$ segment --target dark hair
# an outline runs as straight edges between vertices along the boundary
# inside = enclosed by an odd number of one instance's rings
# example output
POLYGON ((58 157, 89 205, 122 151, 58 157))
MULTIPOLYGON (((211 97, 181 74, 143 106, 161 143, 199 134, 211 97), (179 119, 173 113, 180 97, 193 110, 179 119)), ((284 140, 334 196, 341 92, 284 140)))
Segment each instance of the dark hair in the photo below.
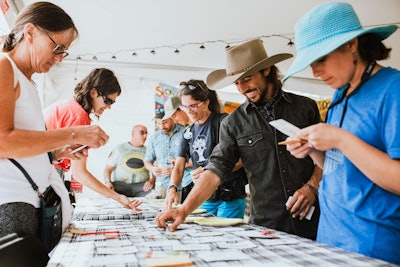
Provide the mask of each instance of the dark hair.
MULTIPOLYGON (((270 70, 269 74, 266 78, 267 85, 268 84, 272 84, 272 88, 282 88, 282 83, 280 79, 281 74, 280 73, 278 68, 274 65, 272 65, 271 67, 270 65, 270 70)), ((263 72, 264 70, 259 71, 263 74, 263 72)))
POLYGON ((221 108, 217 93, 213 90, 210 90, 204 82, 205 81, 192 79, 186 82, 182 82, 179 84, 183 87, 180 92, 180 95, 190 95, 194 100, 203 101, 209 100, 209 102, 208 109, 212 112, 220 113, 221 112, 221 108), (192 86, 196 88, 192 89, 188 86, 192 86))
POLYGON ((31 23, 41 28, 46 31, 55 33, 70 29, 72 28, 75 33, 75 38, 79 37, 78 36, 78 31, 73 22, 70 16, 62 9, 58 6, 48 2, 35 2, 23 9, 19 14, 16 19, 15 24, 11 31, 5 39, 2 50, 4 52, 8 52, 14 49, 16 45, 20 42, 23 37, 24 28, 26 24, 31 23))
POLYGON ((383 43, 380 38, 379 35, 372 33, 368 33, 358 37, 358 50, 361 58, 367 62, 372 62, 389 58, 391 50, 391 48, 387 48, 383 43))
POLYGON ((92 111, 93 106, 92 99, 90 95, 91 89, 96 88, 98 93, 104 96, 115 93, 121 94, 121 88, 117 78, 111 70, 104 68, 96 68, 91 71, 82 81, 77 84, 74 90, 74 97, 76 100, 88 114, 92 111))

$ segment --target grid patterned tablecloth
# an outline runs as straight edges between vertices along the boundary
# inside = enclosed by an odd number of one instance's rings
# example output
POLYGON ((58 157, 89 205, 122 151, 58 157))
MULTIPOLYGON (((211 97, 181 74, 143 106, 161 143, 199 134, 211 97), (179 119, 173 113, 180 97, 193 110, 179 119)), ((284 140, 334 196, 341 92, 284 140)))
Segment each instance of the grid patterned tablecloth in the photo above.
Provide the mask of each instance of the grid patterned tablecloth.
POLYGON ((82 235, 66 232, 49 261, 48 266, 80 267, 99 266, 147 266, 146 259, 151 251, 153 256, 184 256, 190 258, 194 266, 291 266, 395 266, 385 262, 335 248, 296 236, 250 224, 241 224, 236 226, 222 227, 213 227, 194 224, 182 224, 174 233, 157 227, 153 218, 159 211, 159 207, 153 207, 153 212, 144 205, 146 209, 145 213, 136 213, 132 211, 119 208, 101 208, 85 207, 76 210, 73 223, 76 228, 92 231, 120 230, 118 235, 82 235))

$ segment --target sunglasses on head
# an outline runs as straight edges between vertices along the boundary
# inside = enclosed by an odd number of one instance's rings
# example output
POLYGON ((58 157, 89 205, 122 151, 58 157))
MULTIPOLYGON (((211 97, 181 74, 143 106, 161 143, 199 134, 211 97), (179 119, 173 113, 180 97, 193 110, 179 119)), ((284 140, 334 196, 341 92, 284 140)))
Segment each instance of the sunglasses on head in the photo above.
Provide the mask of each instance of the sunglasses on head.
POLYGON ((98 91, 97 90, 99 97, 100 95, 103 99, 103 102, 107 105, 111 105, 115 103, 115 100, 113 100, 102 94, 98 91))
POLYGON ((188 83, 184 82, 181 82, 179 87, 181 90, 186 88, 190 90, 195 90, 196 88, 200 88, 202 91, 207 92, 208 92, 208 89, 204 87, 201 83, 197 82, 193 84, 188 83))

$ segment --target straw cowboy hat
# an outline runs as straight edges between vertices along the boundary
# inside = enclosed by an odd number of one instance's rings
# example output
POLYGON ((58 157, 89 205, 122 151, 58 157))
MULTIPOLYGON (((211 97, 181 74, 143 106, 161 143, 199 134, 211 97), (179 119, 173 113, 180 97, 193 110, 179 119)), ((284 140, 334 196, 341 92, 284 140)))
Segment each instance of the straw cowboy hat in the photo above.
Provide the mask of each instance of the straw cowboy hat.
POLYGON ((295 25, 295 38, 297 55, 283 80, 284 81, 294 74, 304 69, 320 58, 328 54, 347 42, 361 35, 368 33, 376 33, 383 41, 398 29, 396 25, 376 27, 366 30, 362 27, 358 17, 352 6, 346 3, 336 2, 332 2, 319 5, 304 15, 295 25))
POLYGON ((292 57, 292 54, 283 53, 268 57, 265 49, 260 39, 255 39, 239 45, 226 49, 226 69, 215 70, 208 75, 206 79, 206 83, 209 88, 215 90, 220 89, 229 85, 244 77, 251 75, 259 71, 292 57))

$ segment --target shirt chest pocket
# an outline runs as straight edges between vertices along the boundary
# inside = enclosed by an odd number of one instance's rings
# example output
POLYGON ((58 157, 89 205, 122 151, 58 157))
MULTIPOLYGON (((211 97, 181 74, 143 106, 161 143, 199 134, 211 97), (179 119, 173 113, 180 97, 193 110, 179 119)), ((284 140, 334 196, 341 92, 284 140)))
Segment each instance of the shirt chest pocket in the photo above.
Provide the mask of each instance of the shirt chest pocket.
POLYGON ((258 133, 255 133, 239 137, 238 137, 237 141, 240 148, 241 149, 253 149, 258 146, 259 146, 262 141, 263 137, 262 133, 260 132, 256 132, 258 133))

